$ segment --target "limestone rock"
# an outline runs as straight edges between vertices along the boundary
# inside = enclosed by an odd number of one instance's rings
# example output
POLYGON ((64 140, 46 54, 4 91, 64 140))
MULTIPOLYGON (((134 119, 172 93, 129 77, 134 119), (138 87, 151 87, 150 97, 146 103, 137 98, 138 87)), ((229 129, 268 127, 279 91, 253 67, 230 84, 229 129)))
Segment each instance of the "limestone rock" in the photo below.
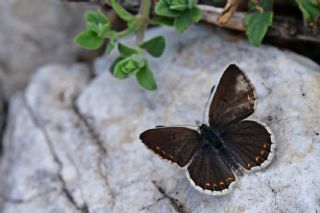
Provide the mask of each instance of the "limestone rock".
POLYGON ((17 91, 25 86, 32 72, 40 65, 57 62, 71 63, 75 61, 77 56, 81 50, 73 42, 74 36, 86 27, 83 18, 84 10, 90 8, 84 4, 74 4, 66 3, 60 0, 30 0, 26 1, 14 0, 0 2, 0 47, 0 88, 1 94, 7 99, 17 91))
POLYGON ((147 92, 139 87, 134 78, 119 80, 112 77, 108 70, 112 57, 106 56, 97 61, 96 66, 97 78, 89 82, 87 70, 80 66, 68 67, 51 65, 41 69, 36 73, 26 91, 14 97, 10 104, 10 118, 6 134, 4 148, 4 156, 1 162, 2 181, 0 186, 3 199, 2 212, 87 212, 268 212, 319 212, 320 186, 319 172, 320 148, 320 97, 320 67, 308 59, 270 46, 252 47, 245 41, 230 42, 223 39, 228 36, 200 26, 192 27, 187 33, 177 35, 172 29, 160 28, 148 32, 147 37, 164 34, 167 39, 167 50, 161 59, 152 61, 159 87, 156 92, 147 92), (239 177, 237 185, 230 194, 220 197, 214 197, 200 193, 191 187, 184 171, 162 160, 145 148, 139 140, 139 133, 156 125, 195 124, 195 120, 201 120, 204 106, 212 86, 217 84, 223 71, 231 63, 235 63, 245 71, 255 86, 258 98, 257 111, 248 119, 257 119, 268 124, 273 131, 277 141, 277 146, 273 162, 264 170, 239 177))

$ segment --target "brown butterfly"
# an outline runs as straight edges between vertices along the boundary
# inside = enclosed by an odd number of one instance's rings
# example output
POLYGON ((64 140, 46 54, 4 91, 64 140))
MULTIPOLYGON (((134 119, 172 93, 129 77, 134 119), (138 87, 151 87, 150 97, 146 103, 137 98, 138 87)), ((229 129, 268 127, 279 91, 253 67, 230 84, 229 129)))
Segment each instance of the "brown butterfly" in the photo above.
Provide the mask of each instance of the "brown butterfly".
POLYGON ((223 195, 228 193, 235 184, 237 174, 242 174, 240 170, 255 171, 268 165, 272 159, 275 146, 275 142, 270 129, 260 122, 249 120, 243 120, 251 115, 255 109, 256 96, 254 87, 244 72, 235 65, 231 63, 225 71, 221 78, 209 109, 209 125, 198 123, 198 130, 185 127, 160 127, 147 130, 140 135, 140 138, 147 147, 160 156, 176 164, 181 167, 187 167, 187 176, 193 186, 198 190, 207 194, 214 195, 223 195))

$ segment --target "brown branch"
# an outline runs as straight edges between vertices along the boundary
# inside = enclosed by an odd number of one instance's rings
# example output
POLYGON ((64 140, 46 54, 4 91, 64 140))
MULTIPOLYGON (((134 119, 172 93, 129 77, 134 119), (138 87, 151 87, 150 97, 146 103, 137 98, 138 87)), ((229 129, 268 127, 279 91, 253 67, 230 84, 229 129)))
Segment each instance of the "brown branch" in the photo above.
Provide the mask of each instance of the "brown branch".
MULTIPOLYGON (((303 21, 290 17, 278 16, 274 16, 273 23, 267 32, 267 36, 276 37, 282 38, 290 40, 295 40, 308 41, 320 43, 320 29, 312 30, 304 26, 303 21)), ((240 31, 245 31, 245 27, 242 22, 246 15, 246 13, 242 12, 235 12, 234 14, 227 23, 223 25, 219 23, 218 18, 223 10, 224 9, 206 5, 198 5, 202 12, 202 19, 204 22, 225 28, 232 29, 240 31)))
POLYGON ((218 20, 219 24, 226 24, 228 22, 235 12, 239 4, 239 0, 228 0, 226 5, 224 9, 220 14, 217 20, 218 20))
POLYGON ((202 20, 208 23, 226 28, 231 29, 240 30, 238 31, 243 31, 245 30, 245 26, 244 26, 241 21, 243 18, 245 16, 238 12, 233 15, 226 24, 220 24, 220 21, 219 23, 218 19, 220 15, 223 11, 223 8, 219 8, 211 6, 205 5, 199 5, 200 10, 201 8, 202 14, 202 20))

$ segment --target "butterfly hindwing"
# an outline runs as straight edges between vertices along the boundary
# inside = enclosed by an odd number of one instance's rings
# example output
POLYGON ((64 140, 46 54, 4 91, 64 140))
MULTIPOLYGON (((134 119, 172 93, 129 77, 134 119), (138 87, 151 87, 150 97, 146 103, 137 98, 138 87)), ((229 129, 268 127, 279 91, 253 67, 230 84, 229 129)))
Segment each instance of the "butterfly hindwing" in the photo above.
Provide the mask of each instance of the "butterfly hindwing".
POLYGON ((255 171, 266 166, 270 163, 273 156, 273 152, 275 147, 275 142, 272 135, 271 131, 262 124, 255 121, 246 120, 234 125, 221 134, 223 142, 231 149, 233 156, 240 165, 247 170, 255 171))
POLYGON ((198 190, 207 194, 214 195, 223 195, 229 192, 235 182, 235 177, 231 170, 220 157, 217 152, 213 151, 212 146, 208 145, 204 145, 195 155, 188 167, 187 175, 192 185, 198 190))
POLYGON ((168 160, 179 165, 179 166, 184 167, 192 158, 196 151, 201 147, 202 141, 200 134, 195 130, 189 128, 181 127, 163 127, 161 128, 156 128, 147 130, 140 135, 140 138, 145 145, 154 152, 159 155, 163 158, 168 160))
POLYGON ((210 106, 209 113, 209 125, 218 131, 222 130, 227 127, 234 123, 236 123, 251 115, 254 111, 255 102, 256 98, 255 93, 255 89, 250 81, 243 71, 242 71, 235 65, 231 63, 223 74, 218 85, 214 96, 210 106))

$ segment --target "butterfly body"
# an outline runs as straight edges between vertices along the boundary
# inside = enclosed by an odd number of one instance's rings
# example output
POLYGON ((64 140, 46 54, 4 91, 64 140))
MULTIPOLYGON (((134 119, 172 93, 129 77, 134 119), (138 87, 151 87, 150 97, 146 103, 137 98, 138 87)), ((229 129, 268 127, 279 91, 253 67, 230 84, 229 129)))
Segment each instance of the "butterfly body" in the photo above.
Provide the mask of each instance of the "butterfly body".
POLYGON ((211 154, 214 154, 219 155, 224 162, 228 167, 232 168, 232 170, 238 173, 242 173, 239 171, 239 167, 234 158, 232 157, 230 149, 226 143, 225 143, 220 135, 217 131, 205 124, 203 124, 199 127, 201 138, 202 136, 203 143, 206 148, 211 150, 213 153, 211 154))
POLYGON ((160 127, 144 131, 140 136, 141 141, 156 154, 176 164, 181 167, 187 167, 187 176, 193 186, 198 190, 204 193, 212 195, 223 195, 229 192, 231 188, 235 185, 236 175, 242 175, 241 170, 250 171, 254 171, 267 166, 271 161, 275 146, 275 142, 270 129, 260 122, 248 120, 244 120, 254 112, 256 96, 254 87, 244 72, 239 69, 236 65, 230 65, 223 74, 218 85, 209 109, 209 125, 199 123, 198 130, 191 129, 186 127, 160 127))
POLYGON ((222 148, 222 142, 220 137, 213 129, 208 126, 204 124, 203 124, 199 127, 200 131, 200 135, 202 136, 203 141, 205 144, 209 144, 213 146, 216 150, 220 150, 218 149, 222 148))

